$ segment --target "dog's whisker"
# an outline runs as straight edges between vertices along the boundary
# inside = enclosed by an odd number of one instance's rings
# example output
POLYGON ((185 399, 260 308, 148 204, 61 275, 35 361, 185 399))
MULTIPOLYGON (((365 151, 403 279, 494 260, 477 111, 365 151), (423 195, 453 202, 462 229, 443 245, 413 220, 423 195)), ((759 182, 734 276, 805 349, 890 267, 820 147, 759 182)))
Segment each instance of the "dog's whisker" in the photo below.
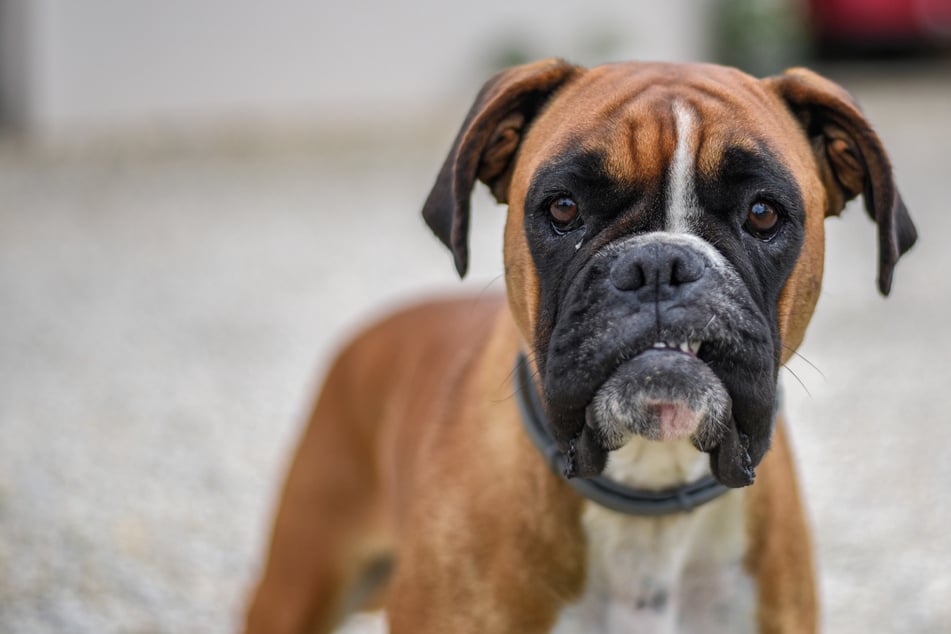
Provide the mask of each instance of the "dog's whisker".
POLYGON ((783 348, 788 351, 802 361, 808 365, 825 380, 827 378, 820 368, 803 355, 797 350, 783 344, 783 348))
POLYGON ((798 374, 789 367, 788 364, 783 364, 782 368, 788 372, 793 376, 803 389, 810 398, 813 396, 803 380, 798 376, 798 374))
POLYGON ((500 273, 489 280, 482 288, 478 294, 476 298, 480 299, 487 293, 492 286, 500 280, 504 278, 504 273, 500 273))

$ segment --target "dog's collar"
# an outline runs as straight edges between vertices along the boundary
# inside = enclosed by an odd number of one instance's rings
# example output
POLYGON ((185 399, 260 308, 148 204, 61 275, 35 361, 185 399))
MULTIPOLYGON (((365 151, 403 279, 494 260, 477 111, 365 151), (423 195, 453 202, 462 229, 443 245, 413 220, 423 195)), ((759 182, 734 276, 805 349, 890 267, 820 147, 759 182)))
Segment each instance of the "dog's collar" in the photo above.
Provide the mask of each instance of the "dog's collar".
POLYGON ((525 355, 520 353, 516 361, 515 374, 515 394, 524 427, 535 445, 545 458, 551 469, 577 492, 600 505, 620 513, 642 516, 660 516, 689 511, 726 493, 730 489, 708 476, 677 487, 661 490, 637 489, 625 486, 603 476, 588 478, 564 478, 565 457, 550 432, 531 374, 531 370, 525 355))

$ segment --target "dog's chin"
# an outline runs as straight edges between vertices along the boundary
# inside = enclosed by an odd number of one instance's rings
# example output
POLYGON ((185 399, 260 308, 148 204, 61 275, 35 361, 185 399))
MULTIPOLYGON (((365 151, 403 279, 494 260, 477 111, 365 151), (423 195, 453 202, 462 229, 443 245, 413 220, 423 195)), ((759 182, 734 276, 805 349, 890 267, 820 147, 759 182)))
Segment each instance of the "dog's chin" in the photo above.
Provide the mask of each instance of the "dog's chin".
POLYGON ((606 462, 607 453, 624 446, 636 435, 656 442, 688 438, 698 450, 708 452, 717 447, 727 430, 731 416, 731 401, 725 386, 709 367, 695 356, 680 351, 651 349, 620 365, 598 390, 586 410, 585 424, 576 444, 575 458, 578 476, 587 477, 600 473, 606 462))

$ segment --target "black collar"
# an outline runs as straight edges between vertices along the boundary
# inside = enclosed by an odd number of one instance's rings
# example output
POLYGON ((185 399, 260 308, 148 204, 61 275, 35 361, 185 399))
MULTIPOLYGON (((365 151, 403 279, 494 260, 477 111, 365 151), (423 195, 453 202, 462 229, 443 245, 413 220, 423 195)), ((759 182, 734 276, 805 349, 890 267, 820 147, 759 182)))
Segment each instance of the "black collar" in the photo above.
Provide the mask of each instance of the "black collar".
MULTIPOLYGON (((689 511, 726 493, 729 489, 709 475, 698 480, 673 488, 661 490, 634 489, 620 484, 604 476, 589 478, 571 478, 565 480, 573 489, 585 497, 605 507, 620 513, 642 516, 659 516, 689 511)), ((531 370, 525 355, 520 353, 516 362, 515 373, 515 395, 526 431, 553 471, 560 477, 564 478, 565 458, 551 434, 531 374, 531 370)))

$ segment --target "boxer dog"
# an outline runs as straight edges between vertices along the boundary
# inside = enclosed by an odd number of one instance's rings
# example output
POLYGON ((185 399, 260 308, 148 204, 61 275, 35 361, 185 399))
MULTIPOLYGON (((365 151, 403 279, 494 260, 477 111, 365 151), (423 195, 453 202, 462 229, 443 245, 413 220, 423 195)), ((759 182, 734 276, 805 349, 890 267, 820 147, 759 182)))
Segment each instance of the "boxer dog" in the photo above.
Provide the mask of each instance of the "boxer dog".
POLYGON ((428 225, 451 250, 460 276, 467 272, 470 193, 480 179, 508 209, 503 246, 507 299, 473 298, 432 303, 406 310, 369 329, 346 347, 332 367, 291 467, 277 513, 268 562, 248 613, 248 633, 330 632, 353 610, 377 610, 392 633, 813 632, 817 616, 810 543, 779 409, 777 372, 801 342, 819 293, 823 267, 823 220, 860 194, 878 232, 878 288, 888 294, 896 261, 917 239, 881 143, 850 96, 841 87, 803 68, 761 80, 722 66, 625 63, 585 69, 557 59, 508 69, 488 81, 474 101, 422 211, 428 225))

